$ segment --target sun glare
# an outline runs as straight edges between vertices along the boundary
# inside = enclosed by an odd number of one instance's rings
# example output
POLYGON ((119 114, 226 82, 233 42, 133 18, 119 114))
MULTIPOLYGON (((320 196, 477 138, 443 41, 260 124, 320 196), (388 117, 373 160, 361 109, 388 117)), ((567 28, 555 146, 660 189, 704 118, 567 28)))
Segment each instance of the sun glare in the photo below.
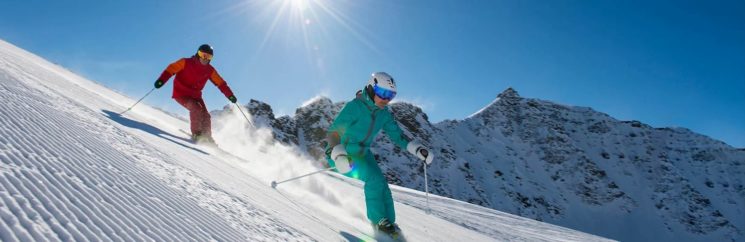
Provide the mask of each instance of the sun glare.
POLYGON ((240 15, 249 16, 252 22, 262 25, 265 30, 255 56, 260 56, 268 44, 277 42, 294 43, 301 41, 305 48, 307 59, 319 68, 323 68, 324 62, 321 54, 325 46, 332 46, 336 45, 328 41, 334 41, 336 35, 342 34, 352 36, 374 51, 379 52, 370 40, 375 37, 362 35, 369 32, 361 25, 356 22, 345 13, 343 5, 351 2, 336 0, 245 0, 225 10, 236 12, 240 15), (336 25, 347 31, 343 33, 335 33, 328 30, 337 29, 336 25))
POLYGON ((307 8, 309 0, 287 0, 290 1, 290 4, 293 9, 299 11, 303 11, 307 8))

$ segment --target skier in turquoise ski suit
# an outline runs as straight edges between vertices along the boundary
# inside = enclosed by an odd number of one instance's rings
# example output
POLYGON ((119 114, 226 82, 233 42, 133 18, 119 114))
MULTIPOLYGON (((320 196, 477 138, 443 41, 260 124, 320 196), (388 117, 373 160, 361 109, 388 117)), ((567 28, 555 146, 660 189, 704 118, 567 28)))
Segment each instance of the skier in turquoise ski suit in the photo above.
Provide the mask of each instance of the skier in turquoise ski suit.
POLYGON ((383 72, 377 72, 372 75, 368 84, 356 98, 346 104, 337 116, 327 132, 326 145, 327 160, 330 166, 344 175, 364 181, 364 191, 366 203, 367 217, 372 223, 380 226, 381 222, 395 225, 395 213, 392 196, 387 181, 370 150, 370 146, 378 133, 382 129, 396 145, 407 150, 428 164, 433 160, 427 149, 416 142, 411 142, 406 138, 386 105, 396 94, 395 83, 389 75, 383 72))

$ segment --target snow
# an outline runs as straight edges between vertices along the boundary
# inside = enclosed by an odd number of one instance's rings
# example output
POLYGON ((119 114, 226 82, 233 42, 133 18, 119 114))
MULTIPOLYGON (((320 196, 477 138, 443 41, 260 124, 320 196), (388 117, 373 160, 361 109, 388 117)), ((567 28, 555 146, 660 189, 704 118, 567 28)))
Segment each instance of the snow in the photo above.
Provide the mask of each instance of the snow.
MULTIPOLYGON (((274 142, 270 130, 246 128, 246 120, 236 111, 234 119, 222 122, 215 130, 215 137, 223 150, 193 145, 180 130, 188 130, 188 122, 142 103, 123 115, 117 114, 137 101, 88 80, 5 42, 0 40, 0 198, 0 241, 348 241, 369 240, 372 230, 364 216, 364 200, 359 182, 329 172, 282 184, 272 190, 269 183, 318 170, 307 156, 296 148, 274 142)), ((439 196, 429 196, 432 214, 426 214, 425 193, 392 185, 399 223, 408 241, 607 241, 603 238, 439 196)), ((151 95, 165 95, 165 86, 151 95)))
MULTIPOLYGON (((430 123, 422 108, 401 101, 389 105, 406 136, 421 142, 432 150, 436 158, 428 173, 430 189, 435 194, 622 241, 744 241, 745 226, 745 151, 684 128, 671 127, 655 128, 638 121, 621 121, 588 107, 574 107, 543 100, 520 97, 515 89, 508 88, 487 106, 465 119, 430 123)), ((305 150, 308 155, 323 162, 323 150, 318 148, 327 128, 345 102, 333 103, 329 98, 315 98, 308 104, 298 109, 293 117, 286 116, 275 118, 268 103, 261 102, 261 109, 248 105, 257 120, 270 120, 276 141, 295 145, 305 150)), ((396 147, 385 135, 378 135, 371 148, 390 183, 424 192, 421 160, 396 147)), ((229 109, 212 112, 216 120, 234 120, 229 109)))

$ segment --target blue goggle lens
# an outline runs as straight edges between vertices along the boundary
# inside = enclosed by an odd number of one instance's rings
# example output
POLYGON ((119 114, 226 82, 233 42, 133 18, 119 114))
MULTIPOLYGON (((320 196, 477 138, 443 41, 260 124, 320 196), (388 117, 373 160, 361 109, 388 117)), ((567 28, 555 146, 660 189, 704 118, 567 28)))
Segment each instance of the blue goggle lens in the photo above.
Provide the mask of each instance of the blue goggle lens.
POLYGON ((389 100, 393 99, 396 95, 396 92, 375 85, 373 88, 374 90, 375 95, 382 99, 389 100))

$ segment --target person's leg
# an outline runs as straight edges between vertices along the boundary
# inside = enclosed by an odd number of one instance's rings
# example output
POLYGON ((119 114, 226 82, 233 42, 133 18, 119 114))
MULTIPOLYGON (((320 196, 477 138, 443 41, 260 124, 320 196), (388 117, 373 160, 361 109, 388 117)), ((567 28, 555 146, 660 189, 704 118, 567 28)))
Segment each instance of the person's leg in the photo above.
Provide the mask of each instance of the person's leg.
MULTIPOLYGON (((383 218, 387 218, 391 223, 395 223, 395 211, 392 196, 387 181, 379 167, 371 152, 367 151, 365 156, 352 156, 352 160, 353 170, 343 175, 364 181, 364 190, 366 205, 367 216, 371 223, 376 224, 383 218)), ((327 159, 329 166, 333 167, 335 163, 332 159, 327 159)))
POLYGON ((201 114, 199 106, 197 99, 182 97, 174 98, 178 103, 189 111, 190 123, 190 127, 192 136, 198 136, 202 134, 201 114))
POLYGON ((201 134, 210 141, 215 141, 212 139, 211 124, 211 117, 209 113, 203 100, 204 99, 197 99, 196 102, 197 107, 196 108, 197 115, 199 119, 198 124, 199 122, 201 134))
POLYGON ((365 156, 363 164, 359 164, 360 172, 360 179, 364 181, 364 190, 367 209, 367 217, 372 223, 377 224, 382 218, 387 218, 390 223, 395 223, 395 212, 391 192, 386 179, 374 158, 371 152, 367 151, 365 156))

